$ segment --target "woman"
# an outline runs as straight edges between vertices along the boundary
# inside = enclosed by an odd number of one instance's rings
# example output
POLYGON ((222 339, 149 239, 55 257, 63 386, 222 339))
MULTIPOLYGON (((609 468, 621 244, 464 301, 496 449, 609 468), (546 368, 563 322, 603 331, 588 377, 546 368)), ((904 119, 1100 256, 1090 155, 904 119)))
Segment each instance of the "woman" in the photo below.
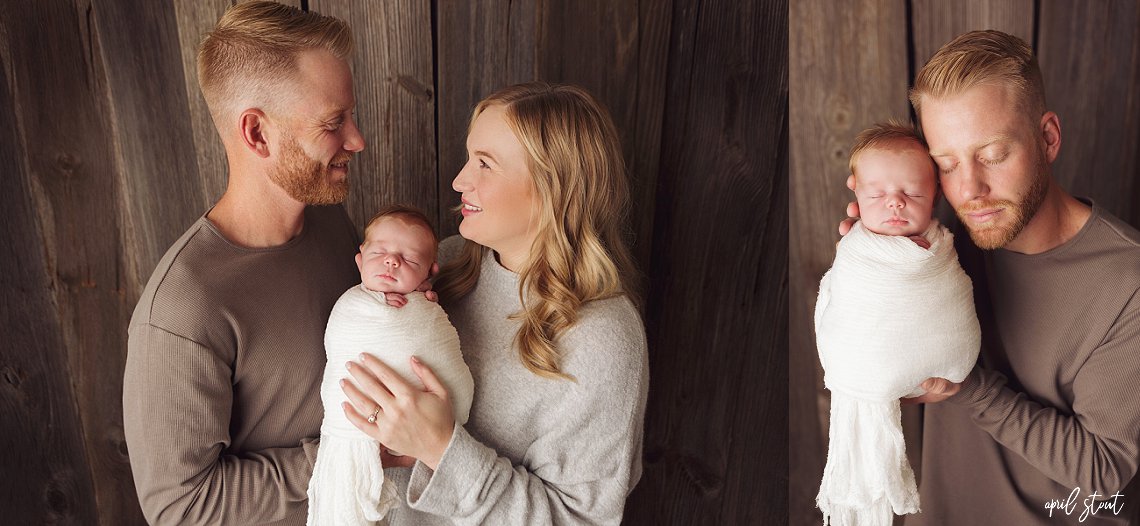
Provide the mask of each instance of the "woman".
POLYGON ((348 367, 357 385, 345 383, 347 417, 358 427, 390 449, 417 460, 412 470, 388 470, 407 495, 409 506, 392 511, 392 524, 619 524, 626 497, 640 477, 643 422, 648 376, 644 328, 632 301, 633 261, 621 235, 629 195, 618 135, 608 113, 586 92, 576 87, 532 83, 508 87, 480 102, 474 110, 467 141, 468 161, 452 184, 463 195, 461 235, 442 242, 440 260, 445 265, 434 285, 457 330, 475 381, 475 398, 467 425, 455 425, 445 391, 429 369, 413 360, 413 369, 426 386, 419 391, 370 355, 348 367))

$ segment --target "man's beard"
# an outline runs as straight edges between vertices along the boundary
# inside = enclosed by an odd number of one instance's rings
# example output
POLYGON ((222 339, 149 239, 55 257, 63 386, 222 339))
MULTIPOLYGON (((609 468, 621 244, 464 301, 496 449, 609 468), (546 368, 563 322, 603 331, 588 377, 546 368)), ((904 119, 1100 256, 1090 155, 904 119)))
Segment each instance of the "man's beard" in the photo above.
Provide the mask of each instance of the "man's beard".
MULTIPOLYGON (((349 188, 348 178, 337 182, 332 181, 329 167, 309 157, 292 136, 283 136, 280 159, 275 170, 271 172, 270 178, 292 198, 302 203, 310 205, 325 205, 341 203, 346 198, 349 188)), ((351 153, 335 157, 331 164, 337 164, 347 161, 351 158, 351 153)))
POLYGON ((974 201, 955 209, 958 218, 966 228, 974 244, 984 250, 994 250, 1003 247, 1015 239, 1037 212, 1048 191, 1048 177, 1044 170, 1044 160, 1039 156, 1035 168, 1036 176, 1025 194, 1015 202, 1010 200, 974 201), (1010 220, 1004 225, 989 225, 975 228, 967 218, 968 213, 988 208, 1003 208, 1010 220))

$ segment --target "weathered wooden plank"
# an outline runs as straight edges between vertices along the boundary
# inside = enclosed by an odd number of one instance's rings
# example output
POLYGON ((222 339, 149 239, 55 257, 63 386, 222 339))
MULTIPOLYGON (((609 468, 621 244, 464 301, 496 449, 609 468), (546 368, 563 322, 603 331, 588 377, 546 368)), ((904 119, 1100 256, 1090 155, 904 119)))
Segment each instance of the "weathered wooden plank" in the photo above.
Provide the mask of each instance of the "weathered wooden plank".
POLYGON ((117 512, 128 525, 137 514, 128 508, 134 494, 123 497, 113 479, 130 475, 121 448, 121 395, 115 394, 117 385, 96 385, 92 377, 112 378, 120 361, 115 353, 119 307, 116 212, 109 147, 95 103, 99 90, 80 29, 85 23, 71 2, 38 2, 8 13, 0 22, 0 174, 0 206, 5 212, 5 235, 0 257, 4 271, 0 279, 0 326, 4 327, 6 343, 0 351, 0 447, 4 476, 0 496, 6 524, 94 524, 117 512), (103 363, 98 362, 96 351, 103 351, 103 363))
POLYGON ((630 229, 635 235, 634 249, 642 268, 647 268, 652 233, 653 201, 657 164, 660 158, 660 127, 664 112, 665 77, 668 54, 668 32, 671 1, 648 2, 591 0, 571 2, 545 2, 540 12, 540 27, 536 58, 537 78, 553 82, 579 85, 595 96, 609 111, 620 134, 631 183, 631 195, 638 198, 629 213, 630 229), (646 16, 643 40, 641 16, 646 16), (639 75, 644 72, 649 77, 643 82, 639 75))
POLYGON ((912 19, 915 71, 919 69, 940 47, 962 33, 974 30, 994 29, 1013 34, 1033 44, 1033 28, 1034 0, 964 0, 952 2, 937 0, 912 0, 912 19))
POLYGON ((205 211, 201 204, 207 202, 199 178, 185 82, 182 75, 180 47, 173 7, 159 2, 144 8, 111 0, 96 0, 92 5, 93 33, 101 53, 106 74, 111 112, 111 128, 107 131, 114 139, 126 223, 124 243, 129 258, 126 262, 133 281, 144 284, 160 257, 175 239, 205 211))
POLYGON ((1052 173, 1060 185, 1075 195, 1091 197, 1100 207, 1140 227, 1140 112, 1140 9, 1135 1, 1082 2, 1069 0, 1041 3, 1037 54, 1043 71, 1048 107, 1060 116, 1063 142, 1060 156, 1052 167, 1052 173))
POLYGON ((204 210, 217 201, 225 190, 228 179, 225 151, 210 115, 198 83, 197 66, 198 49, 206 33, 212 30, 227 8, 234 3, 230 0, 174 0, 173 5, 175 15, 185 93, 187 98, 197 171, 202 189, 201 196, 204 200, 198 205, 204 210))
POLYGON ((647 313, 653 386, 646 420, 645 473, 628 506, 631 524, 782 524, 786 517, 786 401, 784 397, 787 295, 786 99, 787 3, 779 1, 748 3, 706 0, 674 2, 661 169, 658 177, 647 313))
POLYGON ((437 7, 436 55, 438 98, 437 108, 438 150, 438 181, 439 225, 444 236, 458 233, 457 215, 451 210, 460 204, 460 195, 452 189, 452 182, 467 159, 465 143, 471 112, 478 101, 498 89, 511 84, 534 80, 537 39, 537 6, 535 2, 512 2, 504 0, 483 0, 476 2, 460 0, 438 0, 437 7))
POLYGON ((311 0, 310 9, 348 21, 351 25, 356 46, 352 64, 357 106, 357 120, 368 145, 350 167, 351 190, 345 207, 360 228, 382 206, 399 202, 420 206, 431 218, 438 215, 435 146, 435 96, 431 31, 431 6, 427 0, 408 0, 377 2, 366 0, 311 0))
POLYGON ((630 215, 630 228, 634 235, 633 251, 640 269, 649 269, 650 261, 656 188, 661 158, 662 126, 666 109, 666 95, 670 36, 671 32, 673 0, 647 0, 639 3, 637 34, 638 52, 636 87, 636 116, 630 128, 623 131, 632 136, 631 150, 626 151, 630 176, 630 191, 633 208, 630 215))
POLYGON ((790 15, 791 45, 789 49, 791 158, 790 262, 789 275, 791 291, 789 346, 790 446, 789 499, 791 524, 817 524, 822 520, 814 504, 826 458, 829 397, 822 384, 822 373, 816 352, 812 319, 819 281, 834 259, 837 224, 853 194, 845 188, 850 147, 859 131, 888 117, 907 118, 907 35, 905 5, 897 1, 865 0, 837 9, 833 2, 822 0, 793 2, 790 15))

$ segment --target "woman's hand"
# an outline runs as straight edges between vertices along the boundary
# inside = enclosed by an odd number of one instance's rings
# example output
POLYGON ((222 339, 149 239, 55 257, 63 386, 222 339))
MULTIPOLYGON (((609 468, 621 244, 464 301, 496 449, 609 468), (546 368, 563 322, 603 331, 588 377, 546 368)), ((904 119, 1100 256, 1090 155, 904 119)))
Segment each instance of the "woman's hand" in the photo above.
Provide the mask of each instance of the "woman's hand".
POLYGON ((410 358, 413 370, 425 387, 421 391, 407 382, 383 362, 368 354, 362 354, 359 362, 349 362, 345 365, 356 383, 341 380, 341 386, 350 401, 341 404, 346 416, 353 425, 381 443, 384 447, 421 461, 434 471, 453 435, 454 420, 448 394, 434 373, 414 356, 410 358), (368 417, 376 411, 375 423, 368 423, 368 417))

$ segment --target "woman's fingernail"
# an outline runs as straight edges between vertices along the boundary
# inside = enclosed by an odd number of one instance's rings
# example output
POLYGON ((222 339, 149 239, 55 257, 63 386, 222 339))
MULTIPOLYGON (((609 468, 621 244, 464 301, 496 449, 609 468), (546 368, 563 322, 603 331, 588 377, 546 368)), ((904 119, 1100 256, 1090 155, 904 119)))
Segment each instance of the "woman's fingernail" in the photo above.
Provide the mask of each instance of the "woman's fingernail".
POLYGON ((350 362, 346 362, 345 365, 346 369, 351 369, 353 366, 353 362, 349 361, 350 362))

